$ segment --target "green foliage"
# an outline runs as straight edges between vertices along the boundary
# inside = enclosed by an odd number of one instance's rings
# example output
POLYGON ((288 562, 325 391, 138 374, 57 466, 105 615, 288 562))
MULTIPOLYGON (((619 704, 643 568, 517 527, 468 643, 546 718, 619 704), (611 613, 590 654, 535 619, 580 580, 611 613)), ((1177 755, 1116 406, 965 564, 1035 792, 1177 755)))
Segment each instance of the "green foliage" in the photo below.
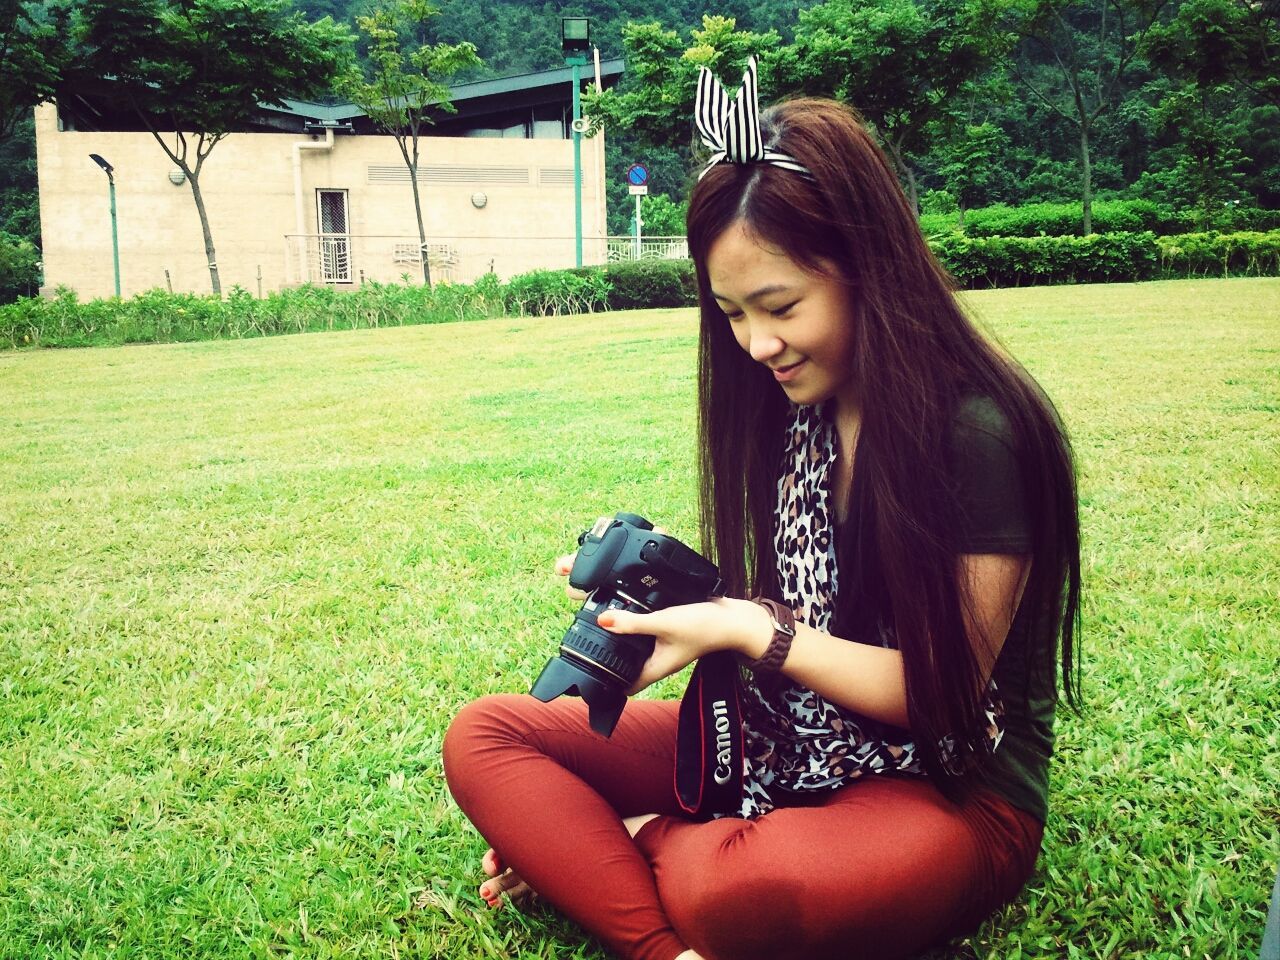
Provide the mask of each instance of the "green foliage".
MULTIPOLYGON (((997 205, 970 212, 966 219, 965 232, 971 236, 1003 236, 1022 237, 1078 235, 1083 233, 1081 204, 1077 201, 1070 203, 1050 203, 1028 204, 1017 207, 997 205)), ((1180 233, 1190 229, 1190 218, 1147 200, 1096 201, 1093 205, 1093 230, 1098 233, 1153 231, 1157 233, 1180 233)))
POLYGON ((62 287, 52 299, 22 299, 12 305, 0 307, 0 347, 44 346, 58 347, 230 339, 298 333, 471 320, 503 315, 506 309, 503 287, 492 273, 470 285, 440 284, 432 286, 367 283, 355 291, 345 292, 325 286, 307 285, 258 299, 237 285, 226 298, 152 290, 125 300, 110 298, 81 303, 73 291, 62 287))
POLYGON ((1170 278, 1204 276, 1280 276, 1280 229, 1269 232, 1199 233, 1159 238, 1157 242, 1162 274, 1170 278))
POLYGON ((608 308, 610 284, 600 271, 553 270, 538 270, 514 277, 505 285, 503 297, 509 313, 517 316, 534 315, 542 316, 584 312, 608 308))
MULTIPOLYGON (((379 128, 394 137, 408 171, 419 240, 425 245, 426 237, 417 174, 422 130, 441 112, 456 113, 447 83, 456 73, 482 64, 471 42, 457 44, 427 43, 425 38, 429 21, 439 13, 428 0, 387 0, 387 5, 375 8, 371 14, 355 18, 362 37, 368 41, 367 66, 354 64, 338 78, 338 91, 360 107, 379 128)), ((428 260, 422 259, 422 280, 430 286, 431 280, 428 260)))
POLYGON ((429 44, 424 39, 429 20, 439 13, 427 0, 391 0, 388 5, 378 7, 371 14, 355 18, 361 34, 367 40, 369 69, 364 70, 354 66, 338 79, 339 92, 361 108, 383 130, 396 136, 402 147, 407 137, 416 143, 420 128, 431 123, 437 112, 457 113, 449 97, 448 81, 458 72, 482 64, 473 43, 429 44))
POLYGON ((684 236, 686 228, 686 221, 688 205, 687 201, 676 202, 661 194, 651 194, 642 197, 641 208, 641 215, 643 222, 642 231, 645 236, 684 236))
POLYGON ((668 260, 645 259, 608 264, 604 267, 583 267, 572 272, 581 274, 594 273, 602 275, 609 284, 608 309, 623 310, 691 306, 697 303, 696 278, 691 259, 668 260))
POLYGON ((0 142, 0 231, 22 237, 40 246, 40 230, 37 174, 36 169, 33 119, 29 116, 18 123, 10 137, 0 142))
POLYGON ((124 5, 113 0, 81 0, 78 41, 84 57, 72 82, 107 78, 107 88, 123 105, 144 114, 149 121, 170 122, 165 130, 199 131, 216 138, 247 126, 261 104, 284 105, 286 98, 316 97, 327 91, 343 58, 350 53, 350 31, 328 19, 310 24, 291 10, 288 0, 135 0, 124 5))
POLYGON ((677 33, 656 23, 627 24, 622 35, 628 70, 619 89, 583 92, 583 112, 599 126, 622 127, 653 144, 694 143, 697 138, 691 121, 699 67, 707 66, 727 84, 738 85, 745 62, 752 54, 760 57, 762 78, 771 78, 771 51, 777 49, 779 38, 775 30, 762 34, 737 30, 734 18, 703 15, 701 28, 691 28, 689 45, 682 44, 677 33))
POLYGON ((9 303, 21 297, 30 297, 36 294, 41 283, 40 252, 29 240, 0 231, 0 304, 9 303))
POLYGON ((1144 51, 1152 64, 1174 77, 1206 89, 1222 85, 1242 86, 1255 92, 1273 105, 1280 105, 1280 18, 1250 0, 1186 0, 1178 6, 1174 16, 1152 28, 1143 43, 1144 51))
POLYGON ((919 3, 914 0, 829 0, 801 12, 794 45, 779 51, 775 58, 781 93, 791 91, 835 97, 856 107, 875 127, 899 172, 905 172, 906 157, 925 148, 925 130, 954 111, 956 96, 1010 46, 1013 39, 996 14, 997 5, 984 1, 919 3))
POLYGON ((65 36, 69 11, 67 4, 60 1, 39 3, 28 0, 0 0, 0 142, 8 137, 19 122, 26 119, 32 107, 53 97, 70 58, 65 36))
POLYGON ((470 284, 439 283, 433 286, 368 283, 353 291, 340 291, 328 286, 306 285, 257 299, 241 287, 234 287, 224 301, 216 297, 152 290, 128 299, 107 298, 81 303, 73 290, 61 287, 53 298, 22 299, 0 309, 0 347, 46 346, 59 347, 242 338, 297 333, 475 320, 504 315, 561 315, 608 309, 611 281, 598 269, 578 275, 573 271, 536 271, 512 278, 506 285, 491 273, 470 284))
POLYGON ((1224 226, 1224 209, 1249 198, 1241 186, 1243 155, 1230 136, 1223 118, 1233 93, 1230 87, 1223 85, 1210 89, 1191 84, 1181 87, 1166 96, 1155 112, 1158 124, 1166 131, 1176 131, 1181 142, 1176 163, 1169 179, 1171 197, 1194 210, 1197 226, 1201 230, 1224 226))
POLYGON ((1197 276, 1280 276, 1280 230, 1267 233, 1191 234, 1160 238, 1150 231, 1135 233, 1094 234, 1087 236, 1001 237, 969 237, 956 233, 935 238, 931 245, 940 262, 964 289, 1066 283, 1122 282, 1197 276))
POLYGON ((1000 156, 1008 146, 1008 137, 1000 128, 989 122, 976 125, 966 125, 942 145, 941 154, 945 161, 938 171, 946 186, 946 192, 955 200, 962 224, 965 210, 989 202, 996 182, 1000 156))

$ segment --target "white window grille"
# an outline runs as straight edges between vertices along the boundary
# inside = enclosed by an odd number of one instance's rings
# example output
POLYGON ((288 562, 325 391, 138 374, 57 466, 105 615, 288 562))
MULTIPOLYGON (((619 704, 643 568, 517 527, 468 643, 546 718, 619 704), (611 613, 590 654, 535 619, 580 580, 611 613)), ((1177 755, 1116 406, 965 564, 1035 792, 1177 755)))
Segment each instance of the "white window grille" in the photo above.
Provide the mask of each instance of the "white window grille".
POLYGON ((325 283, 352 283, 351 241, 349 232, 348 195, 346 190, 317 190, 321 276, 325 283))

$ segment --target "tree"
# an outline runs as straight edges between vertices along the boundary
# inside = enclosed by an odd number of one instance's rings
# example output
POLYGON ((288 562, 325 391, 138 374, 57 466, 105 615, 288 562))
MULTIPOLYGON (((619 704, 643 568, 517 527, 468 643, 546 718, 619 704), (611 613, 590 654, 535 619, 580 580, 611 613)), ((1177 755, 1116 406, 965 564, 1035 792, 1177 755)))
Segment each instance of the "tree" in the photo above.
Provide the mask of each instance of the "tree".
POLYGON ((666 30, 657 23, 629 24, 622 32, 628 70, 619 89, 583 93, 583 112, 592 119, 593 132, 604 124, 626 130, 642 141, 657 146, 688 142, 696 153, 701 147, 692 120, 699 66, 708 66, 731 90, 739 84, 747 60, 752 54, 760 57, 761 89, 776 92, 766 57, 780 43, 776 31, 760 34, 736 30, 735 19, 704 15, 701 29, 690 30, 690 46, 684 47, 675 30, 666 30))
POLYGON ((53 97, 67 59, 67 50, 64 40, 68 10, 60 4, 39 4, 18 0, 0 0, 0 141, 6 140, 34 106, 53 97))
POLYGON ((955 111, 959 94, 1012 40, 996 28, 987 5, 997 0, 935 0, 927 6, 914 0, 872 0, 855 6, 854 0, 834 0, 801 13, 794 44, 784 46, 775 30, 762 34, 738 30, 733 18, 704 16, 702 29, 691 31, 691 44, 683 50, 677 34, 656 24, 631 25, 623 31, 628 67, 624 90, 608 91, 588 101, 588 111, 639 134, 651 143, 672 143, 695 136, 691 120, 698 68, 707 65, 730 90, 739 85, 743 64, 753 54, 759 58, 760 86, 772 99, 795 93, 832 96, 856 106, 874 126, 917 208, 917 190, 910 155, 923 147, 927 127, 955 111))
POLYGON ((993 189, 998 177, 999 158, 1008 144, 1008 138, 1000 128, 988 122, 976 125, 966 124, 960 134, 943 142, 936 152, 944 162, 938 172, 945 184, 947 192, 956 200, 958 212, 958 225, 963 227, 965 210, 990 202, 993 189))
POLYGON ((123 5, 114 0, 83 0, 77 40, 83 58, 75 76, 63 80, 69 90, 79 83, 101 83, 109 97, 131 110, 177 167, 184 172, 199 214, 213 293, 221 296, 216 254, 199 177, 213 148, 231 132, 248 128, 262 104, 284 105, 285 97, 314 97, 326 92, 349 52, 351 33, 327 18, 311 24, 290 10, 289 0, 135 0, 123 5))
POLYGON ((793 46, 777 52, 777 80, 783 88, 807 94, 833 96, 854 106, 874 127, 916 210, 919 206, 913 156, 926 149, 930 127, 952 122, 959 113, 967 87, 1013 44, 1012 34, 1000 27, 995 0, 832 0, 801 12, 793 46))
POLYGON ((424 284, 431 284, 418 177, 421 132, 437 112, 455 112, 446 82, 459 71, 482 63, 470 41, 457 44, 427 44, 425 35, 427 21, 439 12, 426 0, 394 0, 389 6, 377 9, 370 15, 357 17, 357 26, 368 42, 368 68, 354 68, 341 78, 338 89, 360 107, 378 127, 394 137, 409 172, 420 244, 424 284))
POLYGON ((1143 50, 1153 64, 1175 78, 1193 82, 1205 91, 1229 83, 1239 86, 1273 106, 1280 106, 1280 12, 1276 5, 1248 0, 1186 0, 1169 21, 1152 26, 1144 39, 1143 50))
POLYGON ((1028 41, 1012 64, 1021 85, 1050 110, 1069 122, 1078 131, 1083 230, 1086 235, 1092 232, 1093 168, 1091 140, 1095 126, 1103 115, 1115 111, 1123 99, 1125 83, 1134 70, 1144 36, 1157 21, 1169 0, 1095 0, 1094 5, 1073 4, 1068 0, 1025 0, 1015 13, 1016 30, 1028 41), (1037 49, 1051 65, 1041 69, 1030 54, 1037 49))
POLYGON ((8 139, 0 142, 0 231, 15 235, 41 245, 34 129, 34 119, 29 116, 16 124, 12 134, 8 139))

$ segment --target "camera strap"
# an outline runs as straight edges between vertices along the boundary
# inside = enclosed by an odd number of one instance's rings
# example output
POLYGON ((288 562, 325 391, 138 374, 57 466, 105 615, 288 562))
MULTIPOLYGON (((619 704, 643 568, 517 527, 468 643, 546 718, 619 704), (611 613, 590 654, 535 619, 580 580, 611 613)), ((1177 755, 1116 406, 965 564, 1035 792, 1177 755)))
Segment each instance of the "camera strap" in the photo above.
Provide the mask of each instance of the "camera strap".
POLYGON ((679 708, 675 772, 675 789, 680 805, 688 814, 705 819, 716 813, 734 813, 740 808, 745 764, 739 693, 739 668, 736 653, 721 651, 698 659, 679 708))

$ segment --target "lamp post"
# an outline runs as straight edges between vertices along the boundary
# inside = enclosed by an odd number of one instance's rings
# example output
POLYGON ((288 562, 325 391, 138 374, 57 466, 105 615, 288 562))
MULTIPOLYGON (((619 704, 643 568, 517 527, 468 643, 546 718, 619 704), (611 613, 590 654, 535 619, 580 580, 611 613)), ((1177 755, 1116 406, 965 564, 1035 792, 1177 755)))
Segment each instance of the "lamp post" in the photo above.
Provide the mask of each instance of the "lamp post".
POLYGON ((572 68, 572 134, 574 153, 575 228, 575 244, 576 266, 581 267, 583 263, 581 145, 582 131, 585 125, 581 119, 580 91, 581 69, 587 62, 587 52, 590 48, 589 33, 589 20, 585 18, 562 18, 562 46, 566 64, 572 68))
POLYGON ((116 206, 115 189, 112 165, 100 155, 94 153, 89 156, 107 175, 109 183, 110 213, 111 219, 115 296, 120 299, 121 291, 116 206))

